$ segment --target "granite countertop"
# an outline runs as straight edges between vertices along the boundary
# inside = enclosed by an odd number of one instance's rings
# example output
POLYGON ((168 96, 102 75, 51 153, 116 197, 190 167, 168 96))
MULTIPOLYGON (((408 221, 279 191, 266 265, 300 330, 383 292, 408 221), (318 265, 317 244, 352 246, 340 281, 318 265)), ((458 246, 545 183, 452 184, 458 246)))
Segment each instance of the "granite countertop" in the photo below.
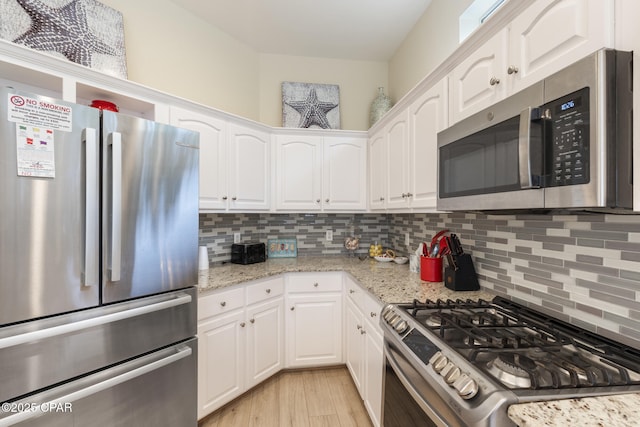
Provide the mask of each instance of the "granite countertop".
MULTIPOLYGON (((409 302, 415 298, 421 301, 428 299, 480 299, 491 300, 495 295, 485 290, 462 292, 451 291, 441 283, 424 282, 420 280, 419 274, 409 272, 409 264, 400 265, 392 262, 382 263, 368 258, 364 260, 342 256, 324 256, 275 259, 271 259, 263 263, 248 265, 226 264, 201 271, 199 281, 201 295, 224 288, 250 281, 290 272, 347 272, 362 286, 383 303, 409 302)), ((623 395, 524 403, 510 406, 508 412, 510 418, 519 426, 526 427, 579 425, 583 427, 597 426, 601 427, 640 426, 640 393, 623 395)))

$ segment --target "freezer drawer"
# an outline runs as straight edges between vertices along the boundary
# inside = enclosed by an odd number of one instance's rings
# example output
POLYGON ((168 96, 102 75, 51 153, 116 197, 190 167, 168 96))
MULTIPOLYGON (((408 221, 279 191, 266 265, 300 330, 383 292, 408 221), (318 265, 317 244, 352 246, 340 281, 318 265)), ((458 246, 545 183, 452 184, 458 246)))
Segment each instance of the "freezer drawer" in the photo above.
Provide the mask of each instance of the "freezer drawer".
POLYGON ((189 338, 196 335, 196 288, 184 290, 131 301, 7 327, 0 330, 0 403, 23 395, 96 370, 189 338))
POLYGON ((134 426, 143 427, 193 427, 197 426, 196 407, 196 390, 197 342, 195 338, 49 390, 8 405, 9 413, 0 410, 0 426, 43 427, 95 426, 126 427, 134 426))

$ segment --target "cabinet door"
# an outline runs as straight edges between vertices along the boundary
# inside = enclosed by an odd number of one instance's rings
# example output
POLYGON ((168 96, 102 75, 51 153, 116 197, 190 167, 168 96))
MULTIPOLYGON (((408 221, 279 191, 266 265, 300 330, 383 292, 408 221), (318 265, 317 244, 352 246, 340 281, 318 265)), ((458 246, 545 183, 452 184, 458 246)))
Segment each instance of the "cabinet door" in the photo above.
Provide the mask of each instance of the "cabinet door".
POLYGON ((323 210, 366 210, 366 139, 353 137, 325 137, 323 144, 323 210))
POLYGON ((287 367, 295 367, 330 365, 343 363, 342 350, 342 293, 322 293, 320 294, 296 295, 288 295, 286 307, 287 315, 287 367))
POLYGON ((387 169, 385 174, 386 186, 388 190, 387 199, 387 208, 403 208, 408 206, 408 195, 409 191, 408 178, 410 172, 407 170, 409 153, 409 134, 408 111, 403 111, 387 126, 387 150, 386 154, 388 159, 387 169))
POLYGON ((199 171, 199 210, 214 210, 227 209, 227 180, 226 141, 225 136, 226 122, 219 118, 171 106, 170 115, 170 121, 172 125, 200 132, 199 171))
POLYGON ((435 209, 437 200, 437 186, 438 180, 437 173, 438 167, 437 134, 447 126, 447 80, 446 78, 431 88, 410 106, 410 122, 411 126, 410 139, 411 143, 409 160, 411 167, 410 183, 411 203, 412 208, 420 208, 435 209))
POLYGON ((246 389, 250 388, 281 370, 284 364, 283 345, 284 321, 283 316, 284 302, 282 297, 247 307, 246 315, 247 323, 247 376, 246 389))
POLYGON ((499 32, 453 69, 450 75, 450 125, 489 106, 505 97, 506 91, 504 80, 506 73, 507 39, 507 29, 499 32))
POLYGON ((322 205, 322 137, 316 136, 278 135, 276 145, 277 160, 276 164, 277 200, 277 208, 285 210, 320 210, 322 205))
POLYGON ((213 317, 198 324, 198 418, 200 419, 244 392, 245 348, 245 333, 244 310, 238 310, 232 313, 213 317))
POLYGON ((386 172, 387 168, 386 145, 386 136, 383 129, 372 136, 369 141, 369 177, 370 195, 369 202, 371 210, 380 209, 386 208, 386 172))
POLYGON ((364 399, 364 394, 363 389, 366 379, 364 369, 364 338, 364 334, 363 317, 361 312, 355 304, 349 299, 347 299, 345 310, 345 358, 347 367, 351 374, 353 380, 362 398, 364 399))
POLYGON ((612 0, 542 0, 536 2, 513 20, 510 26, 510 41, 509 64, 505 72, 510 72, 507 78, 512 94, 571 64, 603 47, 613 47, 613 38, 614 30, 613 21, 614 9, 612 0))
POLYGON ((364 353, 366 357, 364 363, 365 388, 364 395, 364 403, 373 424, 376 427, 381 425, 384 365, 383 344, 382 334, 375 328, 369 326, 366 330, 364 347, 365 346, 364 353))
POLYGON ((228 126, 229 140, 229 210, 270 210, 270 135, 266 132, 246 126, 230 122, 228 126))

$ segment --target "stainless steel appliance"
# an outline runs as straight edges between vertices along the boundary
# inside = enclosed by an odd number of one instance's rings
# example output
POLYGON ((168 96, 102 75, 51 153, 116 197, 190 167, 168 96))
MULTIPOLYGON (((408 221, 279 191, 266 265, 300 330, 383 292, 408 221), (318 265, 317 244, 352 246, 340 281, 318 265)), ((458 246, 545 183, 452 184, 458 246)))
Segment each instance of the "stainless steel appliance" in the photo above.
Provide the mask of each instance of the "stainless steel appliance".
POLYGON ((438 195, 437 206, 439 210, 591 209, 632 208, 632 53, 604 49, 476 114, 463 120, 438 134, 438 195))
POLYGON ((497 297, 492 301, 430 301, 388 305, 382 310, 381 323, 383 328, 386 363, 384 390, 383 425, 387 427, 406 426, 449 426, 453 427, 514 426, 507 415, 508 406, 516 403, 615 394, 640 391, 640 351, 553 318, 501 297, 497 297))
POLYGON ((0 426, 196 426, 196 293, 198 253, 198 134, 137 118, 3 88, 0 92, 0 259, 0 426))

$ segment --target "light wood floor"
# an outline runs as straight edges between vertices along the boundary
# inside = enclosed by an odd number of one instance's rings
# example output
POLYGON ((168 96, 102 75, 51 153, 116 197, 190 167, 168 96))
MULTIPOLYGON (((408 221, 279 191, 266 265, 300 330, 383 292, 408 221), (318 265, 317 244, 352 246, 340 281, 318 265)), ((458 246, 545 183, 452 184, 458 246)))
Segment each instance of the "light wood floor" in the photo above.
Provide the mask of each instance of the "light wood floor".
POLYGON ((279 427, 283 426, 298 427, 345 427, 349 426, 366 427, 372 426, 363 403, 346 367, 324 369, 281 372, 200 421, 199 427, 279 427))

